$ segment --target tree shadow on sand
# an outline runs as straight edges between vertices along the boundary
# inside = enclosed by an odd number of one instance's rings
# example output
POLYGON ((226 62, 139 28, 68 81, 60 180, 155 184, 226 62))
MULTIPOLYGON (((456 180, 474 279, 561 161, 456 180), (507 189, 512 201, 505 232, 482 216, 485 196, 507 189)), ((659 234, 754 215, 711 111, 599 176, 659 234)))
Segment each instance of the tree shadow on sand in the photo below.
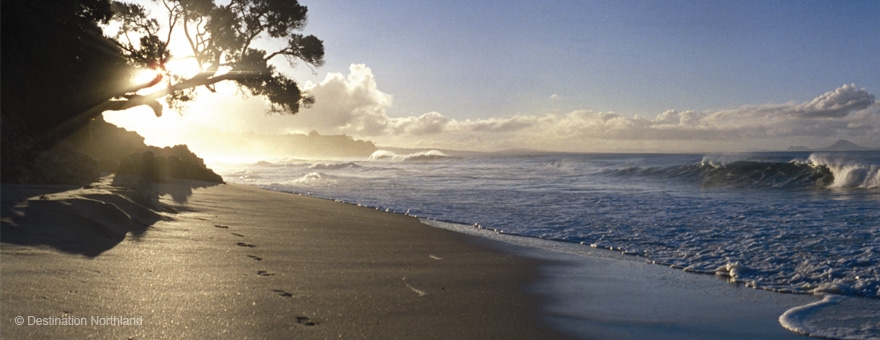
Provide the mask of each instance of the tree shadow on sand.
POLYGON ((114 247, 124 240, 129 233, 135 238, 141 238, 157 221, 172 220, 177 210, 174 206, 161 202, 160 197, 170 195, 174 204, 184 204, 192 194, 193 189, 213 186, 219 183, 191 181, 181 181, 169 179, 170 183, 156 183, 137 176, 117 176, 109 175, 85 187, 5 185, 1 187, 2 215, 0 222, 0 242, 4 243, 36 247, 47 246, 68 253, 95 257, 114 247))

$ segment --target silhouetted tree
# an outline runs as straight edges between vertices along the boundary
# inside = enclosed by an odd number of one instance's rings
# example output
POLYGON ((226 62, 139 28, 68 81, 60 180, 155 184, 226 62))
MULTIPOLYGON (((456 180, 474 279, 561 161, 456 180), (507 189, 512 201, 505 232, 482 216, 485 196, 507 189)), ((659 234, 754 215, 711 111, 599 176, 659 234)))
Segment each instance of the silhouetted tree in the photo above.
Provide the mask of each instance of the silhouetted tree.
POLYGON ((214 92, 214 84, 223 81, 232 81, 253 95, 266 97, 272 104, 273 112, 297 113, 300 107, 312 104, 315 99, 301 91, 295 81, 278 72, 269 62, 274 58, 285 58, 292 64, 301 60, 310 65, 319 66, 323 63, 324 48, 322 41, 313 36, 297 33, 305 26, 307 9, 294 0, 233 0, 224 5, 217 5, 211 0, 156 0, 166 11, 165 23, 168 31, 161 35, 159 21, 148 16, 143 6, 118 2, 112 3, 116 14, 113 19, 119 23, 118 43, 132 66, 151 68, 159 72, 166 86, 147 94, 127 93, 103 109, 122 110, 141 105, 149 105, 157 116, 161 115, 161 107, 156 100, 164 97, 170 106, 194 99, 196 87, 202 86, 214 92), (198 66, 199 73, 186 76, 170 72, 164 65, 173 57, 192 58, 198 66), (168 48, 171 39, 181 33, 190 47, 185 55, 173 56, 168 48), (260 36, 285 41, 279 50, 268 52, 252 45, 260 36))
POLYGON ((122 110, 147 104, 160 116, 163 107, 157 102, 164 97, 169 104, 174 105, 194 99, 196 87, 202 86, 213 91, 216 83, 229 80, 256 96, 265 96, 273 105, 273 111, 293 113, 315 101, 300 90, 296 82, 280 73, 268 62, 275 58, 286 58, 292 63, 300 60, 314 66, 323 64, 323 42, 314 36, 297 33, 305 26, 307 9, 294 0, 233 0, 224 5, 217 5, 211 0, 155 0, 167 10, 165 21, 169 30, 160 37, 159 19, 149 17, 143 6, 105 0, 3 0, 2 5, 2 81, 4 100, 3 111, 22 116, 30 128, 38 133, 53 130, 64 134, 85 124, 92 118, 108 110, 122 110), (200 72, 188 77, 171 73, 164 66, 173 57, 168 49, 170 40, 180 30, 191 48, 184 57, 191 57, 197 62, 200 72), (136 68, 151 68, 159 71, 161 80, 167 85, 147 94, 136 92, 153 84, 130 84, 131 75, 136 68), (251 46, 261 36, 286 41, 281 49, 269 52, 251 46), (100 26, 112 22, 120 24, 119 33, 115 40, 104 37, 100 26))
POLYGON ((131 67, 127 66, 121 50, 113 41, 105 37, 99 25, 108 23, 113 13, 108 0, 53 1, 49 0, 3 0, 2 5, 2 64, 2 111, 6 119, 19 120, 32 132, 39 134, 64 126, 72 129, 87 122, 90 117, 84 114, 115 96, 129 83, 131 67))
MULTIPOLYGON (((0 84, 0 122, 2 142, 2 180, 6 182, 29 181, 33 176, 39 154, 67 134, 88 122, 93 115, 93 108, 103 105, 129 83, 131 67, 127 65, 121 50, 112 40, 104 37, 100 24, 109 22, 113 12, 109 0, 3 0, 0 4, 2 54, 0 84)), ((76 160, 76 155, 67 155, 76 160)))
POLYGON ((18 181, 29 173, 36 155, 85 125, 93 118, 108 110, 122 110, 146 104, 159 116, 162 110, 159 100, 164 98, 172 107, 195 98, 195 88, 202 86, 213 91, 216 83, 229 80, 253 95, 267 97, 276 112, 294 113, 315 100, 300 90, 296 82, 279 73, 268 61, 284 57, 290 62, 302 61, 315 67, 323 63, 323 42, 315 37, 298 33, 305 26, 307 9, 293 0, 230 0, 219 6, 211 0, 152 0, 167 10, 165 18, 151 18, 142 6, 107 0, 3 0, 0 4, 2 42, 0 121, 2 128, 2 176, 4 181, 18 181), (197 62, 200 71, 194 75, 173 74, 164 66, 173 57, 190 57, 197 62), (186 55, 174 56, 168 49, 170 39, 181 31, 190 48, 186 55), (153 81, 142 84, 131 84, 132 75, 139 68, 152 68, 160 73, 153 81), (253 43, 261 37, 286 41, 281 49, 269 52, 254 47, 253 43), (114 38, 105 37, 102 28, 114 22, 119 25, 119 35, 114 38), (167 30, 160 29, 160 19, 166 26, 167 30), (161 81, 165 86, 149 87, 161 81))

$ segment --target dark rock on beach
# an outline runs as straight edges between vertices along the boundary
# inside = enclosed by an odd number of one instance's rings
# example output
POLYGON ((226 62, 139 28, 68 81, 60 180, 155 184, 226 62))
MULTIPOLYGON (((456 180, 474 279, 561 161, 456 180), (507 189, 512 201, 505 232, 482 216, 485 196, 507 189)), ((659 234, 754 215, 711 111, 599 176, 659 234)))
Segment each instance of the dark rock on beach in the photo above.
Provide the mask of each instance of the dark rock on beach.
POLYGON ((146 151, 131 154, 123 159, 115 172, 119 175, 130 175, 141 176, 155 182, 164 182, 169 177, 219 183, 223 183, 222 177, 206 167, 202 159, 190 152, 186 146, 180 145, 174 147, 158 148, 152 148, 146 151))

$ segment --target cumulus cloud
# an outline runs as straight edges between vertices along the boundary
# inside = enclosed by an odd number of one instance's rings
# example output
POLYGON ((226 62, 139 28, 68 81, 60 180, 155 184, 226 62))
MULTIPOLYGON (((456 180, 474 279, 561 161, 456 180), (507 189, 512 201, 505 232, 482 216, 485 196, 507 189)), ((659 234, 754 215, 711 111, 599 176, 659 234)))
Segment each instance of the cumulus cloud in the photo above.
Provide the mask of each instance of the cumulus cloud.
POLYGON ((492 148, 512 147, 579 150, 602 144, 646 146, 656 141, 669 143, 698 140, 705 144, 753 141, 798 137, 869 138, 880 134, 880 105, 870 93, 850 83, 801 103, 767 104, 708 112, 667 110, 651 118, 625 116, 617 113, 577 110, 566 113, 543 113, 460 120, 448 117, 438 112, 406 117, 389 117, 386 111, 393 103, 393 97, 379 90, 371 70, 364 65, 351 65, 348 76, 332 72, 319 84, 306 87, 318 99, 314 107, 299 114, 297 124, 326 133, 340 133, 405 145, 432 145, 437 147, 492 148))
POLYGON ((349 69, 349 73, 347 77, 339 73, 329 73, 323 81, 317 85, 307 84, 304 89, 316 97, 316 102, 313 107, 298 114, 296 118, 296 124, 310 127, 316 130, 331 133, 346 133, 367 136, 372 136, 386 133, 392 123, 386 114, 386 110, 392 103, 394 97, 379 90, 371 70, 363 64, 352 64, 349 69))
POLYGON ((796 106, 795 113, 808 118, 836 118, 843 117, 854 111, 864 109, 875 103, 875 97, 867 92, 865 89, 856 89, 854 84, 845 85, 833 91, 824 94, 818 97, 813 100, 796 106))

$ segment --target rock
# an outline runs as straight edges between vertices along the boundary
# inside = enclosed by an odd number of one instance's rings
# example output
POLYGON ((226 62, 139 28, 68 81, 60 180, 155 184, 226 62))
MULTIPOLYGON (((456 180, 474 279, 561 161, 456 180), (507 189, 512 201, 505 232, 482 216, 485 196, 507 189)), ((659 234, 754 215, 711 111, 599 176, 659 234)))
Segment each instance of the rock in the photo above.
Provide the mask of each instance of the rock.
POLYGON ((151 151, 145 151, 138 153, 134 153, 122 159, 116 171, 116 175, 128 175, 142 177, 154 182, 163 182, 165 177, 162 171, 160 171, 161 167, 159 162, 151 151))
POLYGON ((147 151, 132 154, 124 158, 116 171, 117 175, 130 175, 142 177, 154 182, 162 182, 170 178, 174 178, 204 181, 218 183, 223 183, 223 178, 206 167, 202 159, 191 153, 185 145, 180 145, 173 147, 159 148, 149 147, 147 151))
POLYGON ((61 143, 49 149, 39 152, 34 160, 32 168, 32 177, 27 181, 31 183, 48 184, 87 184, 97 180, 100 175, 97 164, 91 157, 80 152, 68 143, 61 143))

